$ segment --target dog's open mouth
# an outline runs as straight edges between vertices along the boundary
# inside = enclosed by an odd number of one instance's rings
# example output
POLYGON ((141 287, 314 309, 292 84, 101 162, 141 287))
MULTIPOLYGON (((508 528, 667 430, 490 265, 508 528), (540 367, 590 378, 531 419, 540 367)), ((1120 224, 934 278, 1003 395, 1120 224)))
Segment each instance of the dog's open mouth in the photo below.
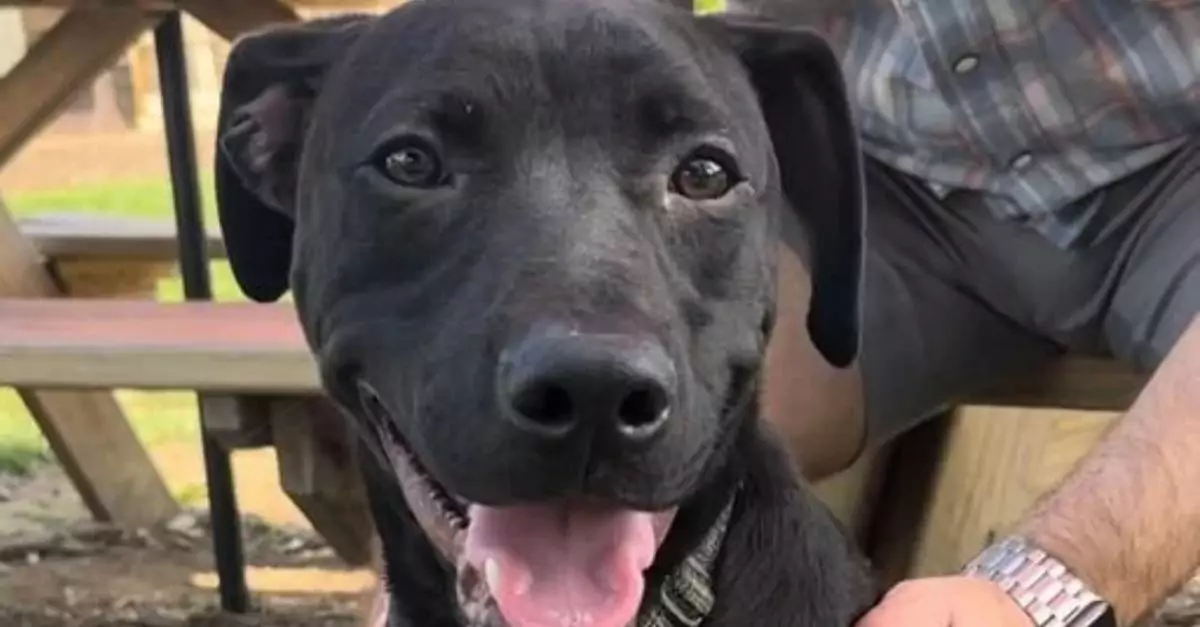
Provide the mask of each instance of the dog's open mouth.
POLYGON ((465 618, 473 625, 497 625, 496 610, 510 627, 627 627, 634 622, 645 588, 644 573, 650 566, 673 520, 674 512, 644 512, 598 502, 551 502, 505 507, 491 507, 468 503, 447 491, 428 472, 412 452, 378 395, 362 384, 363 405, 376 436, 402 488, 409 507, 431 542, 457 567, 459 600, 465 618))

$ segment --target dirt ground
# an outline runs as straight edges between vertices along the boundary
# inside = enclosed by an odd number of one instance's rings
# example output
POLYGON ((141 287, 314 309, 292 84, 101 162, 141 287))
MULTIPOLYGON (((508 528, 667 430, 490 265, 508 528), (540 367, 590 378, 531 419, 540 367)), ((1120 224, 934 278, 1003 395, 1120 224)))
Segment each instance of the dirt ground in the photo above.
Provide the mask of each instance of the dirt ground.
MULTIPOLYGON (((250 451, 235 456, 239 498, 245 516, 243 534, 255 612, 244 616, 221 615, 215 608, 217 598, 206 515, 199 509, 190 509, 160 528, 122 531, 92 523, 59 468, 47 465, 28 477, 0 476, 0 627, 351 627, 354 623, 363 592, 374 580, 368 571, 347 569, 308 527, 276 485, 274 459, 269 451, 250 451)), ((151 451, 159 468, 175 492, 203 479, 198 447, 179 444, 151 451)))

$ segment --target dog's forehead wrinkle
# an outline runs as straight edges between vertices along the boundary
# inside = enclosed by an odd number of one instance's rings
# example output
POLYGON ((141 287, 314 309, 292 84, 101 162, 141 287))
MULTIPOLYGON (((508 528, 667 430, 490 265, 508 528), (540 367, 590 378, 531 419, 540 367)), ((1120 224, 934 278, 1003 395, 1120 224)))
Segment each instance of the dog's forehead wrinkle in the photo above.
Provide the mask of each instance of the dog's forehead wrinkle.
POLYGON ((588 94, 611 79, 616 85, 638 76, 646 76, 648 84, 678 74, 676 65, 694 64, 700 44, 695 32, 683 32, 682 20, 668 20, 662 6, 651 0, 621 0, 614 2, 567 0, 508 0, 501 2, 474 0, 438 0, 434 2, 416 2, 384 19, 397 21, 397 28, 379 28, 358 57, 377 61, 371 73, 389 72, 379 59, 421 67, 414 75, 432 74, 440 79, 460 68, 471 72, 475 80, 496 80, 520 93, 529 93, 529 89, 561 83, 569 92, 588 94))
POLYGON ((622 174, 642 175, 672 142, 706 134, 727 134, 735 144, 747 141, 736 132, 743 107, 727 85, 729 77, 722 63, 711 63, 724 53, 697 35, 691 27, 664 19, 652 0, 620 0, 609 4, 588 0, 511 0, 491 4, 475 0, 417 1, 391 15, 402 29, 378 28, 356 52, 358 67, 334 90, 347 105, 336 108, 339 121, 324 121, 320 126, 357 129, 352 138, 335 136, 337 161, 350 166, 359 162, 396 134, 422 127, 451 141, 477 165, 498 171, 512 171, 510 146, 536 150, 545 136, 568 143, 602 141, 607 162, 582 162, 584 173, 609 164, 622 174), (438 126, 448 96, 470 101, 476 109, 470 134, 438 126), (533 9, 546 12, 531 19, 533 9))

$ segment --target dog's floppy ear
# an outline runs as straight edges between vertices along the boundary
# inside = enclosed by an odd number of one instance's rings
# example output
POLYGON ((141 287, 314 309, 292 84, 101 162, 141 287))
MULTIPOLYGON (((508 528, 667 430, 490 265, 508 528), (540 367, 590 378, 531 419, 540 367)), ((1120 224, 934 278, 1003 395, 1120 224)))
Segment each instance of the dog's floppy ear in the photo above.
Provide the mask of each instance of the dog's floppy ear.
POLYGON ((749 17, 716 15, 700 19, 718 29, 738 53, 755 87, 777 159, 782 192, 808 230, 813 288, 807 324, 814 345, 831 365, 845 368, 858 356, 860 340, 862 284, 865 242, 865 208, 862 162, 856 128, 838 58, 826 41, 813 31, 764 23, 749 17))
POLYGON ((291 259, 296 179, 310 113, 328 70, 374 17, 363 15, 348 15, 297 24, 276 26, 240 39, 232 46, 225 69, 218 122, 215 179, 219 217, 225 246, 237 282, 245 295, 258 302, 275 301, 287 291, 291 259))

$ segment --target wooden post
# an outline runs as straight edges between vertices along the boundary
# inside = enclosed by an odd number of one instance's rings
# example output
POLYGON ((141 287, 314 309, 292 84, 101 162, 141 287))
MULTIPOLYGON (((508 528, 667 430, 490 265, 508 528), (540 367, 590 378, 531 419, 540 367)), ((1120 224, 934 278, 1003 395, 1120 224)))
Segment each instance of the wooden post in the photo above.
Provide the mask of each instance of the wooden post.
POLYGON ((90 83, 102 71, 113 63, 141 33, 154 24, 157 18, 133 6, 101 10, 71 9, 27 51, 25 55, 0 81, 0 166, 7 162, 45 125, 54 119, 60 110, 80 88, 90 83))
MULTIPOLYGON (((143 526, 167 520, 178 513, 178 507, 128 423, 112 395, 108 393, 77 391, 46 391, 19 389, 19 393, 87 507, 96 519, 131 526, 143 526)), ((45 270, 39 257, 29 242, 23 238, 7 212, 0 206, 0 296, 40 298, 60 296, 59 288, 45 270)))
POLYGON ((356 460, 355 444, 347 436, 347 427, 343 418, 328 400, 321 397, 280 397, 272 402, 270 412, 272 437, 278 458, 280 481, 285 492, 310 521, 316 530, 345 561, 355 567, 370 563, 374 529, 356 460))
POLYGON ((884 578, 891 583, 906 578, 954 573, 995 538, 1003 536, 1042 495, 1052 490, 1107 431, 1116 416, 1112 413, 980 406, 963 406, 938 421, 923 425, 897 442, 897 453, 887 475, 887 502, 873 528, 871 555, 884 578))
POLYGON ((232 395, 209 393, 199 395, 203 408, 204 430, 227 450, 246 449, 272 446, 270 422, 271 397, 256 395, 232 395))
POLYGON ((1026 371, 967 398, 965 404, 902 435, 891 446, 892 452, 869 534, 868 552, 884 580, 892 583, 904 578, 955 572, 994 538, 1006 534, 1041 495, 1050 492, 1111 426, 1116 416, 1131 404, 1146 383, 1146 377, 1117 362, 1084 358, 1069 358, 1026 371))
POLYGON ((812 484, 811 488, 816 497, 828 507, 844 526, 861 548, 866 548, 870 527, 878 492, 882 485, 890 451, 889 447, 884 446, 873 450, 866 451, 848 468, 839 473, 812 484))

